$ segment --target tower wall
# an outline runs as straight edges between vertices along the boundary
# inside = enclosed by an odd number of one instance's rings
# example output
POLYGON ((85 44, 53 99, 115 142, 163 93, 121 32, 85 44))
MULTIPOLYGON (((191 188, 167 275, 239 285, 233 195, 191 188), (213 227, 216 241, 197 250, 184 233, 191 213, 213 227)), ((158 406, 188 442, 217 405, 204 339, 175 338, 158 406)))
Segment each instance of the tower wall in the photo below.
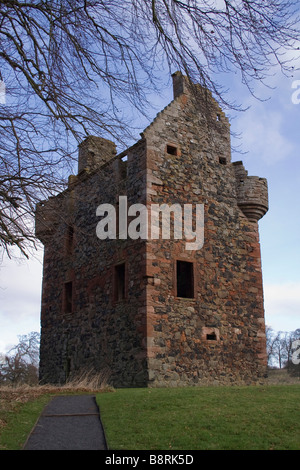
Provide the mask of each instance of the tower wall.
MULTIPOLYGON (((104 203, 110 204, 118 210, 119 195, 126 195, 131 203, 137 199, 142 201, 145 196, 145 169, 143 163, 144 145, 136 145, 128 154, 127 162, 117 158, 109 159, 95 170, 87 169, 69 179, 69 187, 59 198, 61 209, 50 216, 49 210, 47 216, 51 219, 56 219, 55 224, 51 224, 52 230, 43 240, 45 244, 41 323, 42 328, 41 341, 40 374, 43 382, 61 383, 82 371, 94 370, 108 376, 110 382, 117 386, 145 385, 147 381, 145 330, 145 300, 144 279, 145 267, 144 244, 138 240, 100 240, 96 235, 96 228, 101 218, 96 215, 97 206, 104 203), (117 291, 117 268, 125 262, 124 275, 125 290, 123 299, 117 291)), ((40 213, 37 212, 37 233, 41 233, 40 222, 40 213)))
POLYGON ((144 132, 147 143, 148 191, 148 204, 194 204, 204 204, 204 246, 199 250, 187 251, 186 240, 148 240, 147 245, 147 274, 148 278, 147 331, 149 382, 152 386, 159 386, 214 383, 249 383, 263 377, 266 373, 266 353, 262 279, 259 238, 257 221, 268 209, 266 180, 244 175, 245 188, 237 184, 236 165, 231 164, 229 124, 227 118, 212 100, 208 116, 204 107, 202 111, 191 103, 195 96, 185 94, 177 95, 176 89, 184 89, 184 85, 180 86, 176 75, 175 99, 144 132), (177 271, 182 261, 192 264, 191 290, 183 294, 178 291, 177 271))
POLYGON ((180 73, 173 76, 174 100, 160 112, 135 145, 117 156, 113 142, 90 136, 79 147, 79 173, 69 178, 68 188, 58 196, 38 205, 36 213, 36 233, 45 245, 41 323, 42 328, 40 370, 43 382, 61 383, 80 371, 92 370, 108 374, 110 383, 116 386, 165 386, 231 383, 250 383, 263 377, 266 371, 266 355, 262 276, 258 226, 258 221, 268 209, 267 183, 265 179, 249 176, 240 162, 231 163, 230 128, 227 118, 207 90, 191 85, 180 73), (204 209, 204 244, 188 251, 185 238, 174 238, 171 225, 171 238, 151 237, 151 208, 155 205, 192 205, 195 214, 197 204, 204 209), (100 204, 109 204, 115 208, 117 217, 121 209, 119 196, 126 196, 127 206, 142 204, 148 211, 149 230, 147 237, 134 239, 122 236, 122 227, 117 225, 116 237, 101 240, 95 235, 100 218, 96 210, 100 204))

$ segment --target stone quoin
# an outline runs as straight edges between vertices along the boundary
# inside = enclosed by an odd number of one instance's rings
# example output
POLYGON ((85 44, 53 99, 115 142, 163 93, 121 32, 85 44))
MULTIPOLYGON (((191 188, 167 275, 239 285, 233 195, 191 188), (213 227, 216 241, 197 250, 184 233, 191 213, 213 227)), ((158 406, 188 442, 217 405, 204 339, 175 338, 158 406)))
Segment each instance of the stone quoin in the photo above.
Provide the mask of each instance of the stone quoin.
MULTIPOLYGON (((78 371, 109 372, 109 382, 116 387, 144 386, 155 387, 211 384, 252 383, 265 377, 267 365, 262 276, 258 221, 268 210, 268 192, 266 179, 248 175, 241 161, 231 162, 230 126, 227 118, 208 90, 190 83, 180 72, 173 74, 174 98, 142 133, 139 141, 117 156, 115 143, 100 137, 89 136, 79 146, 78 174, 69 176, 68 188, 57 196, 38 204, 36 210, 36 235, 44 245, 44 258, 41 319, 40 376, 43 382, 62 383, 78 371), (200 249, 186 250, 186 237, 177 238, 170 232, 170 237, 118 237, 128 228, 117 222, 115 238, 98 239, 95 228, 101 219, 96 212, 100 204, 113 205, 118 215, 123 195, 129 207, 138 203, 150 212, 153 205, 189 205, 203 207, 204 235, 200 249)), ((133 219, 128 216, 127 225, 133 219)), ((174 224, 172 213, 169 220, 174 224)))

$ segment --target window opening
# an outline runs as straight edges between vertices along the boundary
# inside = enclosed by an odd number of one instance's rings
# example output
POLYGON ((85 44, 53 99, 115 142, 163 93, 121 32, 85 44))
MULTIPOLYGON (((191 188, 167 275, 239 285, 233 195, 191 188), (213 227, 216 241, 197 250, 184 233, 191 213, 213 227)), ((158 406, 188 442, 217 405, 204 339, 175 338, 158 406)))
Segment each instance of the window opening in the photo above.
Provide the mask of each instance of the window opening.
POLYGON ((167 145, 167 152, 168 154, 176 156, 177 154, 177 147, 172 145, 167 145))
POLYGON ((177 297, 190 298, 194 298, 194 283, 193 262, 177 261, 177 274, 176 272, 177 280, 177 297))
POLYGON ((72 254, 73 250, 74 236, 74 230, 73 226, 69 225, 67 230, 66 245, 66 249, 68 254, 72 254))
POLYGON ((64 290, 64 313, 70 313, 72 312, 73 302, 73 290, 72 281, 65 283, 64 290))
POLYGON ((217 339, 216 335, 214 332, 206 335, 206 339, 210 341, 216 341, 217 339))
POLYGON ((125 263, 115 266, 115 300, 118 301, 125 299, 125 263))
POLYGON ((66 380, 68 379, 71 371, 71 358, 69 357, 66 358, 65 369, 65 376, 66 380))
POLYGON ((219 157, 219 163, 223 165, 226 165, 227 162, 225 157, 219 157))

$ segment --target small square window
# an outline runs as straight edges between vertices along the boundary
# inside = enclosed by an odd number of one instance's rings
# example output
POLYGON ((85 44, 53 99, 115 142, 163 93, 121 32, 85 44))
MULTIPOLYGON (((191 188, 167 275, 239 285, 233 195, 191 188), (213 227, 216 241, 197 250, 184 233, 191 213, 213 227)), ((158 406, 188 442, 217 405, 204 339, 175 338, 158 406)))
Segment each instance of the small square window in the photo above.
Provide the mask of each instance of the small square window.
POLYGON ((122 264, 115 266, 114 279, 114 297, 115 301, 120 301, 125 299, 125 263, 122 263, 122 264))
POLYGON ((215 332, 213 332, 211 333, 206 335, 206 339, 209 341, 217 341, 217 337, 215 332))
POLYGON ((73 307, 73 286, 72 281, 65 283, 64 288, 64 313, 72 313, 73 307))
POLYGON ((168 154, 176 156, 178 154, 177 151, 177 147, 172 145, 167 145, 167 152, 168 154))
POLYGON ((177 261, 176 271, 177 283, 176 287, 177 289, 177 297, 188 298, 194 298, 194 276, 193 269, 194 267, 192 262, 177 261))
POLYGON ((73 226, 69 225, 67 228, 66 239, 66 251, 68 255, 72 254, 73 253, 74 235, 74 230, 73 226))
POLYGON ((218 328, 210 327, 203 327, 202 334, 202 339, 210 343, 215 343, 219 341, 220 339, 220 334, 218 328))
POLYGON ((224 157, 219 157, 219 163, 223 165, 226 165, 227 163, 226 158, 224 157))

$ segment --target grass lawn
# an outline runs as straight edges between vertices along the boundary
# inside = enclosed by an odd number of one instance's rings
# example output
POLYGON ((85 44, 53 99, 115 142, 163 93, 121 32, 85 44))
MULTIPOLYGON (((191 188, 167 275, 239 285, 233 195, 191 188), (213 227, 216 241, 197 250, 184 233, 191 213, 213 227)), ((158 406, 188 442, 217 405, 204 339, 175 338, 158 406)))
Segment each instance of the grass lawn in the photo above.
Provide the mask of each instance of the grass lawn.
POLYGON ((45 406, 53 396, 61 394, 95 394, 95 391, 102 392, 110 392, 112 389, 103 382, 103 374, 93 374, 88 371, 79 375, 76 380, 71 381, 62 386, 46 385, 28 386, 30 385, 4 386, 0 386, 0 450, 17 450, 22 449, 27 438, 45 406))
POLYGON ((300 385, 275 385, 273 386, 241 387, 217 387, 161 389, 120 389, 112 393, 98 394, 97 399, 109 447, 112 450, 255 450, 300 450, 300 426, 299 417, 300 385))
MULTIPOLYGON (((97 399, 110 450, 216 450, 220 449, 229 450, 272 450, 300 450, 300 432, 299 411, 300 385, 267 385, 254 387, 220 387, 152 389, 119 389, 113 392, 96 393, 97 399)), ((21 387, 20 389, 0 389, 0 450, 21 449, 27 438, 39 415, 51 396, 61 393, 95 393, 90 390, 47 388, 39 387, 35 389, 21 387)))
POLYGON ((8 425, 2 428, 0 426, 0 450, 21 450, 30 432, 34 426, 41 412, 50 399, 50 395, 42 395, 42 396, 35 398, 34 401, 29 401, 25 403, 15 403, 12 409, 3 411, 0 406, 0 421, 2 415, 8 424, 8 425))

